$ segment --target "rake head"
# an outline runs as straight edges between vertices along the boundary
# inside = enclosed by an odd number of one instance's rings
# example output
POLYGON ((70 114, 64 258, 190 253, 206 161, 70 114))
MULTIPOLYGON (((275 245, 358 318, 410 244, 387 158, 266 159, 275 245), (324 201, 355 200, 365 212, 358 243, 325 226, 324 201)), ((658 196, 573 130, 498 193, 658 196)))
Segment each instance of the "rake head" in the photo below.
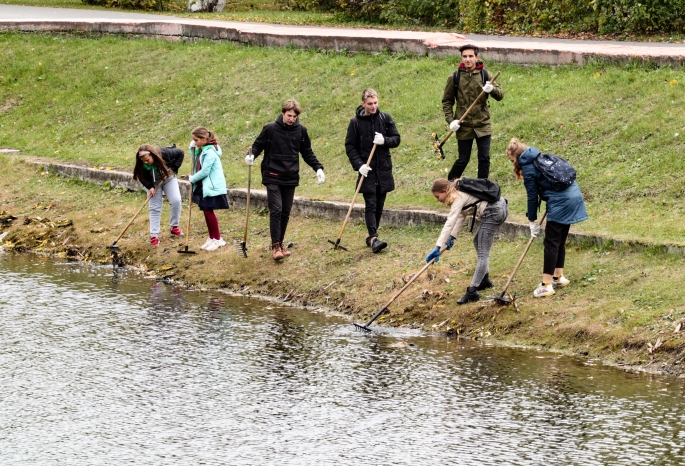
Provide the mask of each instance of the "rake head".
POLYGON ((113 254, 120 252, 120 250, 119 246, 116 245, 116 243, 112 243, 112 245, 106 247, 111 250, 113 254))
POLYGON ((361 332, 370 333, 373 331, 365 325, 354 323, 355 329, 356 330, 361 332))
POLYGON ((246 258, 248 257, 247 252, 246 244, 243 240, 238 246, 238 251, 242 256, 242 257, 246 258))
POLYGON ((339 244, 340 243, 340 239, 338 239, 338 240, 334 242, 330 240, 328 240, 328 242, 334 245, 334 250, 339 249, 349 252, 349 250, 345 247, 339 244))
POLYGON ((432 133, 432 138, 434 139, 433 146, 435 151, 439 152, 439 159, 445 159, 445 155, 443 150, 441 141, 436 133, 432 133))
POLYGON ((510 298, 505 296, 505 292, 504 291, 498 296, 491 296, 490 298, 494 300, 496 302, 501 305, 509 305, 514 301, 510 298))
POLYGON ((184 249, 179 250, 176 252, 183 254, 196 254, 196 252, 188 249, 188 246, 185 246, 184 249))

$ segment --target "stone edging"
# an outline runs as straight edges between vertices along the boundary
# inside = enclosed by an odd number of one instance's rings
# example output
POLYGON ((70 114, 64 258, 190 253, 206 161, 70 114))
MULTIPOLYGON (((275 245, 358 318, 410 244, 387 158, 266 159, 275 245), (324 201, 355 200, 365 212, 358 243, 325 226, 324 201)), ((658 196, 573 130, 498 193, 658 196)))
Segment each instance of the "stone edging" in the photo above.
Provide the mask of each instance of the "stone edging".
MULTIPOLYGON (((140 183, 132 179, 132 174, 126 171, 93 169, 88 167, 29 159, 31 163, 60 175, 100 184, 107 182, 114 188, 122 188, 132 191, 143 191, 144 189, 140 183)), ((572 243, 611 248, 624 248, 641 251, 650 250, 685 256, 685 245, 616 239, 603 236, 570 232, 568 239, 572 243)), ((292 213, 305 217, 316 217, 343 222, 349 208, 349 203, 329 201, 317 201, 295 196, 292 213)), ((441 228, 448 215, 436 211, 416 210, 384 209, 383 224, 398 227, 418 225, 432 225, 441 228)), ((506 221, 500 228, 498 235, 510 239, 529 235, 529 225, 506 221)), ((247 194, 246 189, 228 189, 229 201, 234 206, 243 208, 246 204, 247 194)), ((253 190, 251 192, 251 207, 256 208, 268 208, 266 190, 253 190)), ((360 222, 364 221, 364 206, 356 204, 353 210, 349 221, 360 222)), ((178 180, 182 197, 187 198, 190 191, 190 183, 185 180, 178 180)))
MULTIPOLYGON (((261 46, 293 46, 305 49, 347 50, 357 52, 401 52, 432 56, 459 55, 458 47, 467 39, 460 34, 364 29, 325 28, 185 19, 171 17, 167 20, 128 20, 75 18, 67 20, 10 20, 0 21, 0 31, 17 30, 27 32, 84 32, 102 34, 142 35, 170 40, 189 39, 201 39, 238 42, 261 46)), ((538 63, 550 65, 576 64, 583 65, 592 59, 600 59, 619 64, 626 64, 633 60, 664 65, 678 66, 685 61, 685 47, 671 48, 657 51, 653 46, 637 44, 593 44, 583 41, 568 43, 554 43, 532 40, 524 42, 480 39, 468 39, 479 46, 488 60, 525 64, 538 63)))

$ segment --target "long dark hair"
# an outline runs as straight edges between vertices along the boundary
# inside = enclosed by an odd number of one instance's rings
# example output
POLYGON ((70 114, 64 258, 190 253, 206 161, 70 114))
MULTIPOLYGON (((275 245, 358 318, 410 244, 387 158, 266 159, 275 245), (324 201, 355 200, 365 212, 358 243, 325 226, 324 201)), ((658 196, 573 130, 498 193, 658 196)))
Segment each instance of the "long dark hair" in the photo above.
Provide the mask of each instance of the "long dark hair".
POLYGON ((133 179, 138 181, 145 177, 147 171, 139 155, 141 151, 148 151, 153 159, 153 164, 157 169, 164 180, 170 176, 169 170, 163 159, 160 148, 147 144, 142 144, 139 148, 136 154, 136 161, 133 173, 133 179))

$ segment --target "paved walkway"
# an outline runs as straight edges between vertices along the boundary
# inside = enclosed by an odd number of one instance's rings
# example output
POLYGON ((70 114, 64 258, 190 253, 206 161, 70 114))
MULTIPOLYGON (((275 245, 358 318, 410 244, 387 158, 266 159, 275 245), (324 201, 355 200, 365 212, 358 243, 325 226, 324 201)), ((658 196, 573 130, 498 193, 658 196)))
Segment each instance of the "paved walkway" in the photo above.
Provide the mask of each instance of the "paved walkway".
POLYGON ((431 32, 276 25, 270 24, 192 19, 169 16, 111 11, 67 9, 0 5, 0 30, 45 31, 79 31, 150 35, 171 38, 201 38, 213 40, 227 40, 266 46, 282 46, 291 44, 299 47, 370 52, 389 50, 395 52, 409 52, 434 56, 457 55, 458 47, 468 42, 477 44, 483 50, 482 55, 490 60, 520 63, 541 63, 555 65, 574 63, 582 65, 592 58, 602 58, 618 63, 626 63, 634 59, 649 60, 658 64, 678 66, 685 61, 685 44, 677 44, 528 38, 431 32))

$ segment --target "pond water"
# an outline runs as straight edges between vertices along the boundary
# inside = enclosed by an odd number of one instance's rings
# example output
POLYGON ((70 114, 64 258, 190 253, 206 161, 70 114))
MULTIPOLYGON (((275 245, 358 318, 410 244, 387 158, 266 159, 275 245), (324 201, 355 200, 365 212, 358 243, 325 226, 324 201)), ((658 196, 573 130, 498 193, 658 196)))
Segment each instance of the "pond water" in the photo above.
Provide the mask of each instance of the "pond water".
POLYGON ((56 262, 35 256, 0 254, 0 465, 180 464, 283 465, 384 464, 540 465, 685 464, 684 437, 685 404, 681 379, 627 373, 587 361, 540 351, 507 348, 440 337, 391 332, 360 334, 347 321, 254 299, 228 297, 220 293, 193 292, 126 273, 114 276, 111 268, 56 262))

